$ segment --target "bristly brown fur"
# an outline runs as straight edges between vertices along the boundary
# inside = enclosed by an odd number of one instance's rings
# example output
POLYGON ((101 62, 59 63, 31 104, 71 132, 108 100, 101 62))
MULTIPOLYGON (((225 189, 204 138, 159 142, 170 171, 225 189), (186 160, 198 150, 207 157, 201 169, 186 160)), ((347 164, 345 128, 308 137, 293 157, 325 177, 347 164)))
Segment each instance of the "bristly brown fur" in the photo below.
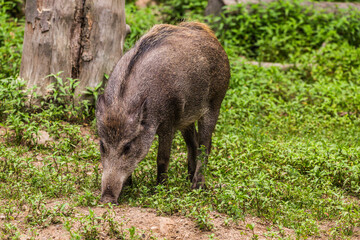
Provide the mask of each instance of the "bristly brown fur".
POLYGON ((217 39, 214 33, 206 24, 198 22, 183 22, 179 24, 179 27, 183 27, 195 30, 205 31, 206 32, 211 36, 216 39, 217 39))
POLYGON ((125 110, 127 106, 122 103, 124 102, 120 102, 114 105, 106 105, 104 96, 102 94, 99 98, 97 106, 97 111, 98 131, 100 136, 106 139, 106 142, 111 143, 117 144, 121 140, 123 136, 128 134, 129 129, 125 127, 127 123, 125 119, 129 119, 129 116, 132 115, 138 116, 137 122, 145 121, 146 107, 146 93, 143 98, 137 99, 131 103, 131 109, 125 110))
POLYGON ((120 121, 125 118, 123 115, 124 113, 117 111, 110 111, 108 110, 104 112, 102 117, 101 118, 101 127, 98 127, 99 135, 105 137, 108 143, 117 143, 123 134, 124 129, 123 126, 125 124, 120 121))
POLYGON ((137 47, 137 51, 131 59, 128 66, 127 70, 125 74, 125 79, 127 79, 132 69, 139 58, 145 53, 151 49, 153 49, 160 45, 163 40, 172 33, 177 30, 175 26, 164 24, 162 25, 156 25, 151 29, 149 33, 144 36, 139 42, 137 47))
POLYGON ((156 135, 158 136, 157 173, 157 183, 162 183, 166 180, 173 140, 176 131, 180 130, 187 146, 188 152, 188 174, 194 188, 205 188, 205 178, 202 173, 211 147, 211 138, 218 118, 221 105, 229 84, 230 74, 230 67, 226 53, 212 31, 204 24, 193 22, 182 23, 177 26, 167 25, 156 25, 136 43, 134 47, 120 59, 109 79, 103 96, 99 96, 96 113, 98 130, 100 141, 101 158, 103 169, 101 202, 117 203, 117 199, 121 192, 126 180, 130 178, 136 167, 145 157, 149 151, 156 135), (198 158, 200 146, 205 146, 206 156, 198 158))
POLYGON ((217 39, 214 33, 206 24, 198 22, 182 22, 177 26, 166 24, 162 24, 156 25, 152 28, 151 28, 149 32, 141 38, 137 44, 137 48, 136 52, 131 59, 126 70, 124 80, 120 89, 120 97, 122 96, 125 90, 126 82, 133 68, 136 63, 144 54, 150 50, 152 50, 161 45, 162 42, 166 40, 166 38, 173 34, 175 32, 180 32, 186 30, 183 28, 191 29, 197 31, 204 31, 212 37, 217 39))

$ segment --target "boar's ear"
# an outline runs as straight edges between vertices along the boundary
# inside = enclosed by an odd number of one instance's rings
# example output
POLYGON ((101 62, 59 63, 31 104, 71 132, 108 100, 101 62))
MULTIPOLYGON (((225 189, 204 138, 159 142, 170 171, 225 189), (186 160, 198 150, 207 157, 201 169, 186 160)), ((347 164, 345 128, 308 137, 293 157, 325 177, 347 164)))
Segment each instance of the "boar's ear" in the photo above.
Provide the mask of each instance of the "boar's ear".
POLYGON ((146 124, 147 112, 147 98, 144 98, 142 101, 142 102, 139 109, 140 110, 139 115, 139 120, 141 124, 141 125, 145 125, 146 124))
POLYGON ((132 122, 141 123, 139 124, 144 125, 147 117, 147 98, 145 97, 141 97, 139 100, 139 98, 130 103, 131 106, 135 106, 134 107, 128 110, 128 119, 132 122))
POLYGON ((96 115, 103 113, 105 108, 105 99, 104 94, 102 94, 100 95, 99 96, 97 100, 96 107, 96 115))

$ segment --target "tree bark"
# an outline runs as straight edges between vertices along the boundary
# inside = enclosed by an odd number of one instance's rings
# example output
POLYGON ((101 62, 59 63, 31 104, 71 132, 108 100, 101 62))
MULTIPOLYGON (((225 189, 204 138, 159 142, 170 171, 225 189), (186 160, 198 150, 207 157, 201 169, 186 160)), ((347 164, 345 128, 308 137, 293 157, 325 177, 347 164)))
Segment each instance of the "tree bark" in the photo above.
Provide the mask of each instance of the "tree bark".
POLYGON ((223 6, 225 6, 225 4, 223 0, 208 0, 208 4, 205 10, 205 16, 212 14, 215 15, 219 15, 221 12, 223 6))
POLYGON ((30 88, 37 85, 36 93, 43 96, 47 94, 47 87, 54 80, 47 77, 50 74, 55 74, 63 70, 62 77, 68 77, 80 79, 80 83, 74 92, 76 97, 89 87, 95 87, 99 82, 103 81, 104 75, 110 73, 122 54, 124 41, 126 34, 125 11, 125 0, 120 0, 26 0, 26 21, 20 77, 27 81, 27 87, 30 88))
MULTIPOLYGON (((217 15, 220 13, 223 6, 233 5, 240 4, 260 4, 265 5, 272 2, 279 1, 277 0, 208 0, 208 4, 205 11, 205 15, 209 15, 212 14, 217 15)), ((304 1, 306 2, 301 2, 300 5, 305 6, 311 6, 316 10, 322 10, 329 13, 334 13, 339 12, 340 9, 347 9, 351 8, 355 9, 360 10, 360 3, 340 2, 308 2, 304 1)))

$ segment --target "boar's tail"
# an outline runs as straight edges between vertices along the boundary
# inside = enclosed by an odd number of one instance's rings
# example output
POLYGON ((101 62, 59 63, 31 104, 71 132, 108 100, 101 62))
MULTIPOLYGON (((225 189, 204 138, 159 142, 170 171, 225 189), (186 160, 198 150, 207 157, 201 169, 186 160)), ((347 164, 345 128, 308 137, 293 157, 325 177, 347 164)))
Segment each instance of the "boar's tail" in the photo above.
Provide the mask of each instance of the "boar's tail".
POLYGON ((209 27, 209 26, 204 23, 196 22, 183 22, 178 25, 181 27, 183 27, 195 30, 199 30, 207 32, 210 36, 216 39, 216 37, 214 33, 209 27))

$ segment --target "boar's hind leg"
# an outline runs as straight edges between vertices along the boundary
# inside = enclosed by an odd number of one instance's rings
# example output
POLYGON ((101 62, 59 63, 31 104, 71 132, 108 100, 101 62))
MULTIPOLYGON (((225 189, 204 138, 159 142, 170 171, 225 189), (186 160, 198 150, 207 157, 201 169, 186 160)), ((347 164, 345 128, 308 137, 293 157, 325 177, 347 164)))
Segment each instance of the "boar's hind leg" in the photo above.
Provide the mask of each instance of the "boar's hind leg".
POLYGON ((158 134, 159 136, 159 142, 157 158, 157 183, 159 184, 164 183, 167 178, 167 173, 168 169, 171 150, 172 143, 174 134, 174 131, 169 129, 165 129, 167 130, 163 130, 158 134))
POLYGON ((192 180, 192 188, 195 189, 202 187, 203 189, 205 186, 205 181, 203 173, 203 170, 206 166, 208 158, 211 148, 211 143, 212 131, 213 133, 218 118, 219 112, 219 107, 215 107, 210 110, 203 116, 198 120, 198 128, 199 146, 205 146, 205 152, 206 156, 199 158, 203 150, 198 149, 198 156, 196 160, 196 168, 194 176, 192 180))
POLYGON ((194 176, 196 168, 196 158, 199 145, 198 144, 198 138, 195 126, 195 124, 193 123, 185 129, 181 131, 187 146, 188 172, 190 180, 192 180, 194 176))

